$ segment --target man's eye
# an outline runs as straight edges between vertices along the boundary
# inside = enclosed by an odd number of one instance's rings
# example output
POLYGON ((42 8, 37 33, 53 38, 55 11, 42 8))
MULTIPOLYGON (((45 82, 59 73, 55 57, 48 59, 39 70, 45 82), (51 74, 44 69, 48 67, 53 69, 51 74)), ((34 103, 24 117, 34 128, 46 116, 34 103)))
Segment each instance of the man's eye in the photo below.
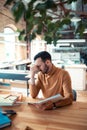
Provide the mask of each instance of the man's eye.
POLYGON ((37 66, 38 70, 40 66, 37 66))

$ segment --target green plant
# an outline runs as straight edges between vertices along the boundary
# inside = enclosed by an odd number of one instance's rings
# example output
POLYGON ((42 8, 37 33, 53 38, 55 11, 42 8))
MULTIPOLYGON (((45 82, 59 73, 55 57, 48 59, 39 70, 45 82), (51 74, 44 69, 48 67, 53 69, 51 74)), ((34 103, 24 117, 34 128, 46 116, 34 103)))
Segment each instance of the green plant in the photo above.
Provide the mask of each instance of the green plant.
MULTIPOLYGON (((62 34, 59 32, 65 29, 73 30, 74 31, 74 35, 79 34, 79 37, 82 38, 84 29, 87 27, 87 22, 85 23, 82 21, 78 22, 78 26, 75 30, 75 28, 72 24, 71 19, 72 17, 77 15, 78 17, 85 18, 87 17, 87 13, 85 12, 80 12, 70 9, 67 8, 72 2, 75 2, 79 0, 6 0, 4 7, 10 6, 11 7, 11 11, 14 17, 16 23, 20 21, 21 19, 25 19, 24 20, 26 24, 26 28, 25 26, 24 29, 20 31, 19 39, 22 40, 30 41, 36 37, 37 35, 41 35, 43 39, 47 41, 47 43, 49 43, 51 44, 53 40, 54 45, 56 45, 56 41, 61 38, 62 38, 62 34), (69 5, 66 7, 65 4, 69 5)), ((87 0, 83 0, 83 4, 87 4, 87 0)))

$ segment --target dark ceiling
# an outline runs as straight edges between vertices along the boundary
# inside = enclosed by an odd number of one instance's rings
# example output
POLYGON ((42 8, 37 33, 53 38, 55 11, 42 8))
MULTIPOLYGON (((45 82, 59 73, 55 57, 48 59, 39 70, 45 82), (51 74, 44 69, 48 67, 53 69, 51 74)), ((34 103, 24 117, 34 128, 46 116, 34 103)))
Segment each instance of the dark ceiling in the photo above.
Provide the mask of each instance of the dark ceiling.
MULTIPOLYGON (((87 53, 87 31, 83 34, 82 39, 86 39, 86 42, 80 43, 82 42, 74 43, 70 43, 70 46, 66 47, 68 46, 60 47, 60 50, 67 51, 68 50, 73 51, 74 50, 79 51, 77 50, 81 51, 85 51, 83 52, 87 53), (74 45, 74 47, 71 46, 74 45)), ((60 32, 58 32, 62 35, 62 39, 79 39, 79 35, 75 35, 75 29, 73 29, 72 27, 68 29, 67 27, 65 30, 64 30, 60 32)), ((85 5, 83 4, 83 0, 78 0, 75 6, 73 7, 77 10, 75 11, 82 12, 86 12, 87 14, 87 4, 85 5)), ((87 23, 87 15, 79 15, 77 16, 81 18, 82 23, 87 23)), ((73 25, 78 26, 78 22, 72 22, 72 25, 75 24, 73 25)))

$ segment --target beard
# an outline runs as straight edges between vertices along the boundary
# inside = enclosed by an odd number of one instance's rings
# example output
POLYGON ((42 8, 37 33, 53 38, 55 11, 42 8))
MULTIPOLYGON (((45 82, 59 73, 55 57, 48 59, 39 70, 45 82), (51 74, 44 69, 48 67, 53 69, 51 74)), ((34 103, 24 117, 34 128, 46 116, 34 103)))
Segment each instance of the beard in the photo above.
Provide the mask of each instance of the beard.
POLYGON ((39 70, 44 74, 47 74, 49 71, 49 66, 45 64, 44 65, 44 69, 43 70, 39 70))

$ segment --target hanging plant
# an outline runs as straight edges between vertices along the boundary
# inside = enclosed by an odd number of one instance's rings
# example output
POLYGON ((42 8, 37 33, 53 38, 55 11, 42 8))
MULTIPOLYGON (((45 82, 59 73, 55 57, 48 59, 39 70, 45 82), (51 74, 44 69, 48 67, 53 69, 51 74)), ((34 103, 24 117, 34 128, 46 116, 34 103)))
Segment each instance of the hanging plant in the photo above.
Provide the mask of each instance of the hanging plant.
MULTIPOLYGON (((31 40, 37 36, 37 34, 39 35, 43 35, 43 37, 47 42, 47 43, 51 44, 53 42, 56 46, 56 41, 60 38, 62 38, 62 35, 58 32, 62 30, 63 30, 65 26, 69 28, 68 29, 74 29, 73 25, 71 21, 71 19, 74 15, 78 15, 80 18, 80 16, 87 17, 87 12, 80 12, 70 9, 66 8, 69 6, 65 6, 66 4, 69 5, 73 3, 71 2, 76 2, 79 0, 6 0, 5 4, 4 5, 5 7, 10 6, 11 8, 10 12, 11 11, 14 17, 16 23, 17 23, 21 20, 24 19, 24 20, 26 24, 26 28, 25 26, 23 30, 20 30, 19 40, 31 40)), ((80 35, 82 39, 82 37, 85 27, 87 27, 87 24, 86 24, 82 22, 80 23, 79 21, 78 26, 79 27, 75 30, 73 30, 74 34, 74 35, 78 33, 79 33, 79 37, 80 35)), ((83 4, 87 4, 87 1, 85 0, 83 0, 83 4)), ((67 29, 65 30, 67 31, 67 29)))

